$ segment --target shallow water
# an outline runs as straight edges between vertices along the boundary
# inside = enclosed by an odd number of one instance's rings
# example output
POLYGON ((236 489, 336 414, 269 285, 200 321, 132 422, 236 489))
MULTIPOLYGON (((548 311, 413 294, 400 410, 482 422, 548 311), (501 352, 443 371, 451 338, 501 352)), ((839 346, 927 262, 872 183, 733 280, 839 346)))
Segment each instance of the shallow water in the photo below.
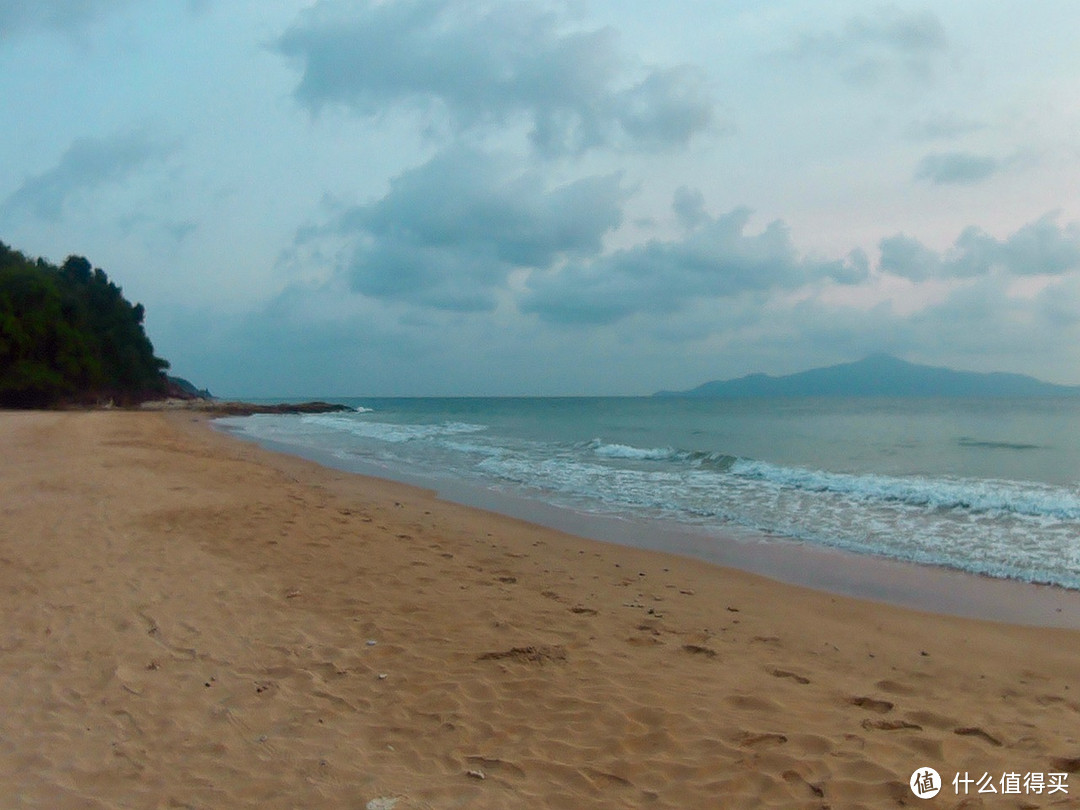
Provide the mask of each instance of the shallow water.
POLYGON ((472 398, 468 399, 344 399, 357 413, 298 416, 256 416, 220 421, 231 430, 255 439, 331 457, 340 466, 442 487, 450 482, 590 514, 662 523, 703 537, 738 534, 942 566, 992 576, 1080 589, 1080 399, 980 400, 838 399, 733 401, 654 398, 472 398))

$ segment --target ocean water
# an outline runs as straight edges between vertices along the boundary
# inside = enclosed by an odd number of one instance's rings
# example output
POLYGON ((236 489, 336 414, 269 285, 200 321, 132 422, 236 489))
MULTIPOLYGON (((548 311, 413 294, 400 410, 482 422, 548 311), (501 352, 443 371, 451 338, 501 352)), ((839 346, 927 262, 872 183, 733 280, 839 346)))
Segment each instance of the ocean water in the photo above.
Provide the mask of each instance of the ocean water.
POLYGON ((329 458, 339 467, 427 484, 438 490, 447 481, 585 513, 667 523, 708 537, 814 545, 1080 590, 1080 399, 969 400, 890 399, 722 400, 647 398, 338 399, 358 410, 352 413, 294 416, 257 416, 219 420, 225 428, 252 439, 329 458))

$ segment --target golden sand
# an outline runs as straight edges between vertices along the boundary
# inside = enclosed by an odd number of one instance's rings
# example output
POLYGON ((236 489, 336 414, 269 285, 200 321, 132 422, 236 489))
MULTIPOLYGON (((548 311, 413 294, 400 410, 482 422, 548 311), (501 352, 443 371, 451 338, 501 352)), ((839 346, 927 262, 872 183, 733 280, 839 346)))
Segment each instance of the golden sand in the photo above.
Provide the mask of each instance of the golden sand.
POLYGON ((0 806, 54 808, 684 808, 1080 807, 1080 633, 942 617, 810 591, 696 561, 590 541, 438 500, 423 490, 328 470, 219 435, 189 413, 0 413, 0 806), (1002 794, 1010 774, 1066 774, 1067 792, 1002 794), (925 804, 907 786, 914 769, 931 766, 945 776, 945 790, 925 804), (998 793, 957 795, 950 781, 956 773, 991 777, 998 793))

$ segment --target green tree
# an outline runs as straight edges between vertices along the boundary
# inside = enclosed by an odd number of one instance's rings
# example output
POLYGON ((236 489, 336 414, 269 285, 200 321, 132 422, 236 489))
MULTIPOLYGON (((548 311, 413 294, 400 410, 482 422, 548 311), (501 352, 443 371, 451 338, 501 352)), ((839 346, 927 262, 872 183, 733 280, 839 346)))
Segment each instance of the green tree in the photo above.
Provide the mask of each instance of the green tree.
POLYGON ((142 305, 129 303, 101 269, 94 269, 84 257, 71 256, 58 268, 41 259, 34 261, 0 242, 0 406, 37 407, 64 401, 84 401, 108 397, 126 400, 143 398, 164 391, 167 362, 155 356, 143 326, 145 312, 142 305))

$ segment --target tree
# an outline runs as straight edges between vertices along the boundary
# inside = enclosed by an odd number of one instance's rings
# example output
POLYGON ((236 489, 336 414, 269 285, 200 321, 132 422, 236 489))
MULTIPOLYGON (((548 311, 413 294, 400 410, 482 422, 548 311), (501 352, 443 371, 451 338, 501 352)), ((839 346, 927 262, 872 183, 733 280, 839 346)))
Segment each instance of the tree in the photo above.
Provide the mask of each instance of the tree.
POLYGON ((40 258, 34 261, 0 242, 0 406, 39 407, 65 401, 90 401, 103 398, 138 400, 164 391, 167 362, 155 356, 143 326, 145 311, 141 304, 131 305, 102 269, 94 269, 84 257, 70 256, 59 269, 40 258))

